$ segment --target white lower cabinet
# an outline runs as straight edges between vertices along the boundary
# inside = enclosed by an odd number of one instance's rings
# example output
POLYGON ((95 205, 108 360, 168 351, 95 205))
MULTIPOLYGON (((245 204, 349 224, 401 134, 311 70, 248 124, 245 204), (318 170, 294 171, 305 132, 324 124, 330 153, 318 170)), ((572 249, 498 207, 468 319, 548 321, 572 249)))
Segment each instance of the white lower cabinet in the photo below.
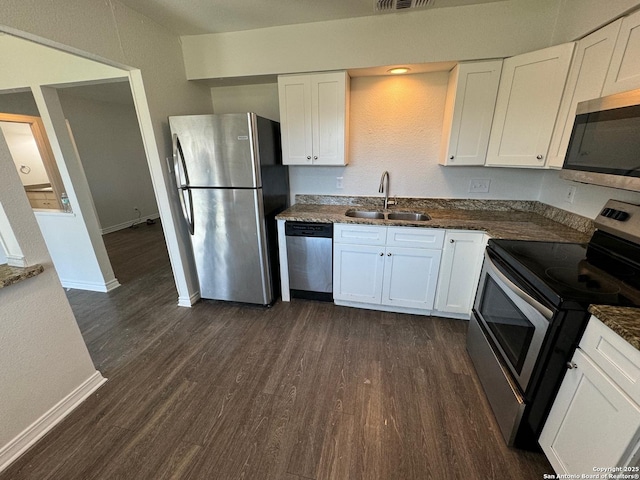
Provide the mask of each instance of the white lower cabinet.
POLYGON ((633 466, 637 464, 637 453, 640 437, 640 407, 636 385, 640 372, 640 352, 630 345, 596 318, 592 316, 581 342, 573 357, 543 430, 539 442, 557 474, 598 474, 597 468, 633 466))
POLYGON ((383 274, 384 260, 384 247, 365 245, 339 244, 334 243, 334 278, 333 282, 334 300, 343 300, 379 304, 382 297, 383 274))
POLYGON ((335 224, 334 229, 334 299, 337 304, 404 312, 421 313, 429 313, 433 308, 440 262, 442 245, 444 240, 444 230, 413 227, 393 227, 346 224, 335 224))
POLYGON ((472 308, 482 266, 483 255, 488 236, 481 232, 447 230, 445 238, 442 259, 439 274, 435 308, 439 313, 449 316, 454 316, 468 319, 472 308))

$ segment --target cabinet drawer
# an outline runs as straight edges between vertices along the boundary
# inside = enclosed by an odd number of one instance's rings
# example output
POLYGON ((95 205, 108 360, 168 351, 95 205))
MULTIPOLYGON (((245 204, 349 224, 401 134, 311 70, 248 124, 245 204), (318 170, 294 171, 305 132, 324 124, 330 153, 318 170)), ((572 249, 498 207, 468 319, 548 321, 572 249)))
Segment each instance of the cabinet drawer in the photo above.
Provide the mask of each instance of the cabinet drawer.
POLYGON ((584 351, 596 365, 602 369, 620 388, 636 402, 640 404, 640 352, 593 315, 590 320, 580 343, 580 349, 584 351))
POLYGON ((435 229, 416 227, 387 227, 386 245, 391 246, 436 249, 442 249, 444 241, 445 233, 445 229, 435 229))
POLYGON ((344 244, 373 245, 385 245, 387 227, 381 226, 362 225, 354 224, 334 224, 334 242, 344 244))

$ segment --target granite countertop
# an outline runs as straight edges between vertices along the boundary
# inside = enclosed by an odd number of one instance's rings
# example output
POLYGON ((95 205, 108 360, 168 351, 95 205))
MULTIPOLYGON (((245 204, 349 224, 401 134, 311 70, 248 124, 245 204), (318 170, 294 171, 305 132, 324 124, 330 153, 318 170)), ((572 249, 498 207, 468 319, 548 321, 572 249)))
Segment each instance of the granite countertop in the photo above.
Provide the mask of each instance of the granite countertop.
MULTIPOLYGON (((383 211, 380 197, 351 197, 298 195, 296 199, 296 204, 278 215, 277 219, 295 221, 426 227, 483 231, 493 238, 499 238, 583 243, 588 242, 594 230, 593 222, 589 219, 536 201, 516 201, 406 198, 398 199, 398 203, 386 211, 409 211, 425 213, 431 216, 431 221, 419 222, 352 218, 345 215, 346 210, 355 209, 383 211)), ((599 305, 590 305, 589 311, 636 348, 640 350, 640 308, 599 305)))
POLYGON ((43 265, 37 264, 27 267, 14 267, 4 264, 0 266, 0 289, 14 284, 38 275, 44 271, 43 265))
POLYGON ((591 221, 569 213, 566 219, 552 217, 562 215, 555 212, 545 212, 538 202, 524 202, 430 199, 401 199, 387 211, 409 211, 429 214, 431 220, 423 222, 380 219, 371 219, 347 217, 345 213, 351 208, 381 211, 379 197, 344 197, 343 204, 327 204, 326 198, 334 199, 340 197, 315 197, 324 203, 308 203, 308 198, 296 198, 302 200, 275 217, 281 220, 315 222, 402 226, 415 226, 427 228, 440 228, 484 231, 493 238, 501 238, 569 242, 587 242, 593 230, 591 221))
POLYGON ((606 325, 637 349, 640 350, 640 309, 631 307, 623 307, 604 305, 590 305, 589 311, 606 325))

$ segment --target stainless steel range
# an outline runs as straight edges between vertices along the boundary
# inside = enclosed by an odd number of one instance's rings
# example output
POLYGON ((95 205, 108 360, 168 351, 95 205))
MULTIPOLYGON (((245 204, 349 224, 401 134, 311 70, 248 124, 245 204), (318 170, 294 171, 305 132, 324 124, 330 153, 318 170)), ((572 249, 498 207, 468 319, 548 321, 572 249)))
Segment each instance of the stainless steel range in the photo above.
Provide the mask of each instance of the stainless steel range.
POLYGON ((507 240, 489 240, 467 339, 468 350, 507 444, 519 447, 537 449, 537 440, 566 371, 568 363, 581 337, 589 317, 587 310, 589 304, 640 306, 640 206, 610 200, 595 220, 596 230, 588 244, 507 240))

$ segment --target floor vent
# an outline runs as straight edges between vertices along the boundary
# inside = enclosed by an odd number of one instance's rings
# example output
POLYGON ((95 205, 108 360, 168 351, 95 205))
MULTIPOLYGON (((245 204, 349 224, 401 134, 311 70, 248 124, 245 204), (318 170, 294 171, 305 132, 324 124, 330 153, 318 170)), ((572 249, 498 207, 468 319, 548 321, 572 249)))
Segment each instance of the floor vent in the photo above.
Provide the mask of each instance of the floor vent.
POLYGON ((374 13, 390 13, 396 11, 428 7, 433 5, 434 0, 374 0, 374 13))

